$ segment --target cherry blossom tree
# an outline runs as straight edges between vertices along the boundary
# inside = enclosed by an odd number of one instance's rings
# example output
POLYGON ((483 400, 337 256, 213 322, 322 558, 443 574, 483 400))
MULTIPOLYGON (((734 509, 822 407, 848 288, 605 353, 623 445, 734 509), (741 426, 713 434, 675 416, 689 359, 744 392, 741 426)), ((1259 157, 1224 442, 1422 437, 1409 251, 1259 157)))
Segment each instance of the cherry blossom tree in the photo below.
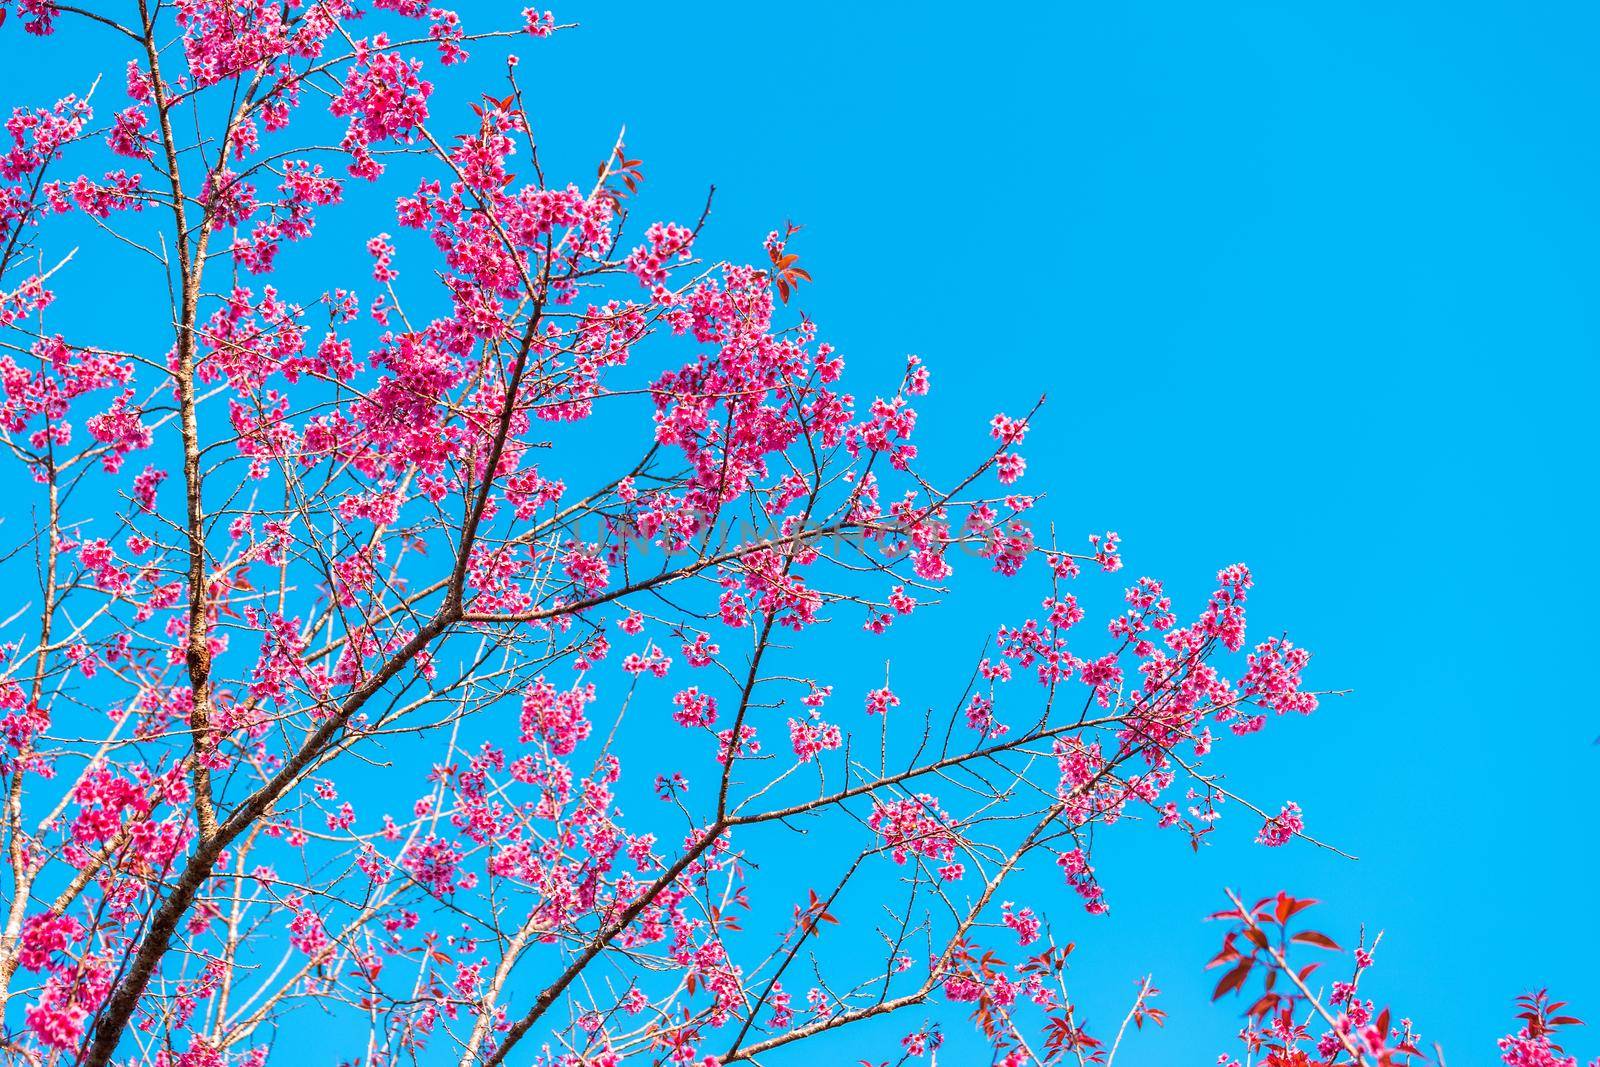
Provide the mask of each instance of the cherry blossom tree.
MULTIPOLYGON (((1090 831, 1141 814, 1198 845, 1229 795, 1208 767, 1213 741, 1314 709, 1305 651, 1282 637, 1246 643, 1247 568, 1226 566, 1209 601, 1181 610, 1152 578, 1126 583, 1123 613, 1090 627, 1073 588, 1121 569, 1115 533, 1057 539, 1033 528, 1022 448, 1037 402, 977 422, 959 468, 927 462, 912 439, 931 372, 914 356, 891 378, 845 386, 843 359, 792 300, 810 284, 795 225, 772 232, 750 266, 696 258, 710 201, 676 224, 629 217, 645 169, 619 138, 591 176, 547 175, 534 134, 545 99, 510 54, 564 28, 533 8, 478 27, 416 0, 136 0, 87 6, 15 0, 0 7, 11 48, 52 48, 66 22, 121 56, 114 76, 20 104, 7 122, 0 191, 0 420, 13 464, 0 694, 5 800, 0 989, 6 1054, 26 1063, 261 1064, 300 1018, 332 1019, 356 1063, 733 1064, 847 1027, 878 1035, 896 1061, 937 1051, 941 1012, 970 1019, 1005 1064, 1109 1059, 1115 1048, 1083 1029, 1044 907, 1105 911, 1090 831), (997 620, 990 647, 951 675, 947 710, 915 709, 890 687, 846 688, 828 629, 892 649, 898 620, 931 607, 960 572, 983 569, 1038 585, 1035 617, 997 620), (97 314, 91 291, 67 282, 115 261, 165 286, 140 323, 97 314), (358 274, 344 269, 327 222, 367 187, 389 188, 358 274), (813 884, 765 883, 753 872, 803 839, 815 855, 813 884), (484 96, 445 108, 432 80, 477 53, 484 96), (1001 890, 1024 865, 1056 869, 1057 898, 1016 905, 1001 890), (825 953, 846 905, 859 917, 854 953, 825 953)), ((1300 810, 1257 811, 1263 845, 1305 836, 1300 810)), ((1128 1018, 1161 1021, 1146 982, 1128 1018)))

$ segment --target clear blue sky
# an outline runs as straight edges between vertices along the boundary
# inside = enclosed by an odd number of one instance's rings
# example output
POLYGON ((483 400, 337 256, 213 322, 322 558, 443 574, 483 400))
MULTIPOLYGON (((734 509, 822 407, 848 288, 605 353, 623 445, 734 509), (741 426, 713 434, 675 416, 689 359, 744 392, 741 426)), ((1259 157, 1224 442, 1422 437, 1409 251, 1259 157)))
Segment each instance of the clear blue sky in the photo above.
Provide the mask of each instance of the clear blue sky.
POLYGON ((1325 899, 1323 927, 1344 936, 1363 920, 1388 931, 1372 986, 1460 1063, 1486 1062, 1518 992, 1544 982, 1600 1020, 1597 790, 1600 710, 1585 680, 1595 675, 1594 448, 1600 259, 1598 10, 1586 4, 1105 4, 591 5, 581 30, 549 50, 558 81, 600 64, 619 75, 585 91, 578 137, 598 138, 624 119, 661 200, 689 203, 707 181, 720 188, 712 240, 732 253, 787 215, 806 223, 805 260, 818 280, 804 304, 856 364, 919 352, 936 370, 927 426, 959 425, 1046 389, 1052 398, 1030 446, 1029 482, 1052 493, 1047 513, 1064 530, 1119 529, 1134 572, 1165 577, 1195 602, 1216 567, 1240 558, 1256 569, 1255 634, 1283 627, 1316 651, 1315 681, 1355 691, 1306 721, 1282 721, 1229 755, 1233 784, 1266 804, 1299 800, 1313 830, 1362 857, 1354 864, 1302 846, 1269 851, 1249 844, 1254 821, 1238 816, 1203 855, 1137 828, 1097 842, 1114 915, 1077 930, 1076 982, 1102 1025, 1121 1010, 1142 967, 1154 967, 1174 1016, 1167 1031, 1124 1050, 1128 1066, 1210 1062, 1239 1026, 1233 1012, 1204 1005, 1213 976, 1199 972, 1219 933, 1199 920, 1227 885, 1263 895, 1280 887, 1325 899), (665 94, 639 96, 628 70, 657 61, 674 71, 665 94))
MULTIPOLYGON (((525 69, 547 77, 552 101, 539 130, 549 170, 586 178, 622 122, 648 177, 644 214, 689 219, 714 181, 718 206, 700 252, 745 259, 785 217, 807 225, 797 247, 816 280, 801 302, 857 369, 887 376, 915 351, 935 370, 924 426, 970 443, 993 410, 1017 411, 1042 390, 1051 400, 1029 443, 1029 485, 1064 535, 1119 529, 1132 573, 1164 577, 1193 609, 1219 566, 1241 559, 1255 568, 1254 635, 1285 629, 1316 652, 1315 684, 1355 691, 1309 720, 1283 720, 1224 756, 1232 785, 1267 806, 1298 800, 1313 832, 1361 856, 1354 864, 1300 845, 1268 852, 1249 843, 1257 821, 1238 812, 1202 854, 1136 826, 1101 836, 1098 860, 1114 914, 1060 931, 1080 943, 1073 981, 1099 1028, 1114 1027, 1140 973, 1154 968, 1172 1021, 1123 1051, 1126 1067, 1211 1062, 1239 1025, 1232 1006, 1207 1007, 1203 965, 1219 933, 1199 921, 1229 884, 1250 895, 1285 889, 1326 899, 1322 927, 1342 939, 1362 920, 1388 931, 1371 990, 1444 1044, 1454 1063, 1485 1062, 1519 992, 1545 982, 1600 1020, 1596 899, 1600 708, 1583 683, 1594 674, 1593 475, 1600 228, 1596 176, 1600 11, 1583 4, 750 4, 701 0, 695 4, 581 3, 556 8, 583 28, 522 49, 525 69)), ((1037 590, 985 585, 942 618, 956 644, 1031 603, 1037 590)), ((33 51, 1 77, 8 106, 41 59, 33 51)), ((929 662, 897 661, 931 696, 943 690, 929 662)))

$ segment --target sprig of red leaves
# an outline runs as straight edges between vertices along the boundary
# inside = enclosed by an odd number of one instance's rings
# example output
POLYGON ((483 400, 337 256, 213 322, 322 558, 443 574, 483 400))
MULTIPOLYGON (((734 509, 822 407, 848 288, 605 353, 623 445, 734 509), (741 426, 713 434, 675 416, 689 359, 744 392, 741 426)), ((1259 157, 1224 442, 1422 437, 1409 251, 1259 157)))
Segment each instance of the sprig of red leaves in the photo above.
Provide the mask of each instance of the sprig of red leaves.
POLYGON ((798 266, 799 258, 797 254, 789 253, 786 248, 787 241, 803 228, 791 222, 786 222, 783 238, 770 244, 769 253, 773 266, 775 281, 781 301, 786 304, 792 294, 798 287, 801 281, 811 282, 812 278, 808 271, 798 266))
POLYGON ((1568 1026, 1581 1026, 1585 1024, 1575 1016, 1556 1013, 1566 1006, 1567 1002, 1550 1000, 1548 990, 1542 989, 1522 994, 1517 999, 1517 1005, 1521 1010, 1515 1016, 1524 1021, 1529 1037, 1536 1039, 1543 1038, 1549 1041, 1551 1049, 1558 1053, 1564 1053, 1563 1048, 1550 1037, 1559 1029, 1568 1026))
POLYGON ((809 902, 803 909, 799 904, 794 906, 794 916, 796 925, 808 935, 818 935, 820 923, 838 924, 839 920, 827 910, 827 902, 820 899, 814 889, 808 890, 809 902))
POLYGON ((618 143, 611 160, 600 165, 597 172, 597 178, 602 184, 599 195, 610 200, 614 207, 619 207, 622 199, 637 193, 638 185, 643 182, 642 161, 628 156, 622 143, 618 143), (613 177, 621 182, 622 188, 618 188, 610 182, 613 177))

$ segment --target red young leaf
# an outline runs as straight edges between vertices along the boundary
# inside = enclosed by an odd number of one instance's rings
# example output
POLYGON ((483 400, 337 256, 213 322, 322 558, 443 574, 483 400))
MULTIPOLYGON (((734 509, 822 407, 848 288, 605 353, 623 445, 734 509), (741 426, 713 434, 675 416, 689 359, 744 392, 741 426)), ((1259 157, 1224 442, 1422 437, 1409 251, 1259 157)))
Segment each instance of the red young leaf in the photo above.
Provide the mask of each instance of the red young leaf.
POLYGON ((1215 988, 1212 998, 1213 1002, 1224 995, 1241 988, 1255 962, 1253 957, 1245 957, 1236 966, 1224 975, 1215 988))
POLYGON ((1333 950, 1339 950, 1337 943, 1323 933, 1308 930, 1296 933, 1291 938, 1292 942, 1309 944, 1333 950))

